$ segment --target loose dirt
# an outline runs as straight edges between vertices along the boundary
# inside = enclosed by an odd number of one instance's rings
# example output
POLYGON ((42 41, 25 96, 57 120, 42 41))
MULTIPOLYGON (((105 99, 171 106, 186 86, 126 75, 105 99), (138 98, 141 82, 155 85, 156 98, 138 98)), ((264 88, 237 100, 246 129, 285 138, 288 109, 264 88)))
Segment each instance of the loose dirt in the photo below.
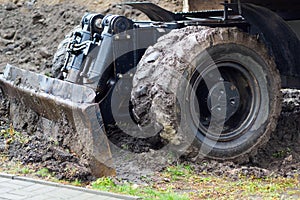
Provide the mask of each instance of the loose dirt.
MULTIPOLYGON (((22 68, 41 73, 50 73, 52 59, 58 44, 71 29, 79 23, 82 16, 87 11, 96 10, 105 14, 111 12, 131 16, 135 18, 144 17, 139 12, 126 8, 120 9, 115 5, 115 1, 80 1, 70 2, 56 0, 50 4, 46 1, 0 1, 0 72, 4 69, 6 63, 14 64, 22 68)), ((233 163, 202 160, 196 162, 183 159, 175 162, 189 163, 199 172, 205 171, 215 175, 227 175, 236 179, 241 174, 262 177, 269 175, 290 177, 300 173, 300 90, 283 90, 283 107, 277 127, 270 140, 265 147, 259 150, 257 155, 251 158, 250 162, 239 165, 233 163)), ((37 169, 48 168, 59 179, 73 180, 78 179, 85 181, 94 179, 86 164, 64 144, 63 139, 64 135, 60 135, 55 138, 46 137, 35 124, 35 113, 31 113, 33 121, 24 124, 23 130, 18 130, 27 142, 20 139, 9 142, 2 134, 0 138, 0 153, 6 155, 8 159, 30 165, 37 169)), ((124 138, 120 145, 134 153, 124 157, 127 153, 121 154, 115 158, 115 164, 117 169, 118 177, 137 182, 141 182, 140 177, 162 169, 175 161, 171 156, 158 153, 149 143, 124 138), (138 142, 142 142, 142 152, 138 142)), ((0 92, 0 129, 6 130, 10 128, 9 111, 9 104, 0 92)), ((174 11, 181 11, 181 1, 175 0, 156 1, 161 5, 174 11)), ((118 140, 117 136, 112 138, 118 140)))

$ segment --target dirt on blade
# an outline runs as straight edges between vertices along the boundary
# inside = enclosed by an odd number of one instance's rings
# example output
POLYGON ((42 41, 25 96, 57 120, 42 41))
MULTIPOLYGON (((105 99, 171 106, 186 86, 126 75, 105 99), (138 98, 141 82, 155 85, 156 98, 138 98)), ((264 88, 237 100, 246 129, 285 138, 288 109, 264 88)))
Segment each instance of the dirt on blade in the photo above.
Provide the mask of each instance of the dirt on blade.
MULTIPOLYGON (((96 10, 98 12, 123 14, 135 18, 144 17, 140 12, 127 8, 120 9, 115 5, 115 1, 76 1, 72 2, 66 1, 24 1, 20 0, 10 1, 0 0, 0 72, 8 62, 25 69, 45 74, 50 72, 53 56, 59 43, 69 31, 79 24, 81 18, 86 11, 96 10)), ((17 132, 13 140, 8 141, 12 122, 9 118, 9 112, 16 112, 14 105, 10 105, 0 91, 0 130, 4 130, 0 135, 0 153, 8 159, 4 162, 0 163, 0 167, 5 165, 6 161, 20 162, 36 169, 47 168, 59 179, 79 180, 94 180, 84 159, 73 153, 65 143, 66 135, 63 131, 56 134, 55 138, 49 137, 43 133, 38 125, 41 118, 34 113, 25 109, 21 109, 17 132)), ((214 175, 227 175, 234 178, 238 178, 239 174, 262 177, 272 175, 288 177, 298 175, 300 168, 300 90, 282 90, 283 96, 283 106, 277 127, 270 140, 264 147, 259 150, 257 155, 252 157, 250 162, 239 165, 229 162, 220 163, 215 161, 201 160, 189 160, 182 158, 181 162, 187 162, 192 165, 200 172, 204 171, 214 175)), ((141 176, 161 170, 174 161, 171 155, 159 153, 157 149, 152 146, 151 141, 135 140, 131 138, 119 137, 121 130, 113 129, 109 134, 113 143, 118 143, 117 147, 122 147, 124 152, 115 155, 115 163, 118 177, 135 182, 141 182, 141 176)), ((181 11, 181 1, 177 0, 153 1, 170 10, 181 11)))

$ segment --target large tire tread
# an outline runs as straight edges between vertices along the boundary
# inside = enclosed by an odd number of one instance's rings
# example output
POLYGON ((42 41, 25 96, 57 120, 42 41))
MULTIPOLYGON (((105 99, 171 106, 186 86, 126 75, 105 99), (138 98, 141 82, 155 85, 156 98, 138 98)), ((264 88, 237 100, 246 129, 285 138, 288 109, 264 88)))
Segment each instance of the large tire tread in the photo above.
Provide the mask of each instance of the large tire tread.
MULTIPOLYGON (((259 42, 256 37, 250 36, 236 28, 220 28, 198 27, 197 26, 174 30, 166 35, 161 37, 155 45, 148 48, 139 64, 133 81, 132 100, 134 108, 134 112, 137 117, 137 120, 142 126, 151 123, 158 123, 163 125, 164 129, 161 134, 163 138, 176 145, 185 141, 185 135, 177 130, 178 123, 176 105, 176 98, 178 90, 178 86, 182 81, 183 76, 189 78, 195 69, 193 68, 195 59, 197 53, 216 45, 231 43, 244 46, 258 52, 269 68, 267 69, 270 76, 266 77, 270 80, 271 96, 270 115, 264 133, 252 147, 246 150, 243 154, 228 156, 225 158, 215 158, 222 160, 230 160, 240 162, 248 160, 251 156, 256 154, 258 148, 262 146, 269 140, 271 133, 275 130, 278 117, 281 110, 281 96, 280 89, 281 85, 280 76, 275 64, 274 60, 269 54, 263 43, 259 42)), ((193 154, 196 152, 190 152, 191 156, 193 154)), ((189 148, 193 150, 198 148, 189 148)))

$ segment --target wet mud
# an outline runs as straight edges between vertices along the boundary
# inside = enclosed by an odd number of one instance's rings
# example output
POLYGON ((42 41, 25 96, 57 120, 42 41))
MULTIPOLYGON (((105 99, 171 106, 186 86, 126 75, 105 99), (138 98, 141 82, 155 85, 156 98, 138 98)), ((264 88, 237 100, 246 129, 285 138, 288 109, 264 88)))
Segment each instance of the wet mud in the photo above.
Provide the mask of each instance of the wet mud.
MULTIPOLYGON (((300 90, 283 90, 282 111, 275 131, 266 145, 258 151, 257 155, 251 157, 249 162, 241 164, 235 164, 231 162, 221 162, 205 160, 194 161, 186 159, 179 159, 165 152, 161 153, 154 147, 152 141, 144 141, 120 136, 121 132, 116 129, 111 129, 110 135, 115 167, 119 178, 136 182, 142 182, 141 176, 145 176, 164 169, 168 164, 181 163, 187 163, 194 166, 195 170, 201 172, 205 171, 217 176, 227 175, 233 178, 237 178, 239 174, 262 177, 271 175, 288 177, 300 174, 300 90)), ((52 60, 58 44, 71 29, 79 23, 82 16, 88 9, 81 5, 66 3, 39 6, 20 1, 15 3, 0 4, 0 60, 0 71, 2 71, 7 63, 13 64, 25 69, 45 74, 50 73, 52 60)), ((57 134, 52 138, 42 132, 38 122, 41 118, 35 113, 21 108, 18 121, 12 121, 9 117, 12 111, 18 112, 12 108, 16 105, 10 105, 7 99, 0 91, 0 130, 8 130, 12 124, 17 124, 16 131, 20 133, 24 139, 17 139, 7 144, 7 140, 2 133, 0 137, 0 153, 6 155, 9 160, 31 165, 38 169, 47 168, 59 179, 90 181, 94 179, 88 166, 84 159, 74 153, 64 141, 66 136, 63 132, 57 134)), ((103 12, 110 12, 117 7, 113 6, 103 12)), ((133 15, 137 16, 141 15, 134 12, 133 15)), ((174 1, 177 5, 179 1, 174 1)), ((124 10, 131 13, 132 11, 124 10)))

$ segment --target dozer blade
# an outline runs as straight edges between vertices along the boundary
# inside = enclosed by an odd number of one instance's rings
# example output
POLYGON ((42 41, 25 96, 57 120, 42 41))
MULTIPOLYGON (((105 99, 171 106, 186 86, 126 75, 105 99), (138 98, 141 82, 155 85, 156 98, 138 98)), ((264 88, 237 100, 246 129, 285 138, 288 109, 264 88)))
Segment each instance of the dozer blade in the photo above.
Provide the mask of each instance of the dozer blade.
POLYGON ((10 102, 17 102, 31 109, 40 116, 55 122, 63 121, 73 128, 72 138, 73 142, 70 142, 70 149, 80 156, 87 158, 92 174, 98 177, 110 175, 109 176, 116 174, 113 168, 112 157, 108 140, 106 136, 98 104, 94 102, 95 98, 95 92, 91 89, 82 85, 78 85, 31 72, 15 67, 11 65, 7 65, 3 74, 0 75, 0 87, 5 95, 9 98, 10 102))

